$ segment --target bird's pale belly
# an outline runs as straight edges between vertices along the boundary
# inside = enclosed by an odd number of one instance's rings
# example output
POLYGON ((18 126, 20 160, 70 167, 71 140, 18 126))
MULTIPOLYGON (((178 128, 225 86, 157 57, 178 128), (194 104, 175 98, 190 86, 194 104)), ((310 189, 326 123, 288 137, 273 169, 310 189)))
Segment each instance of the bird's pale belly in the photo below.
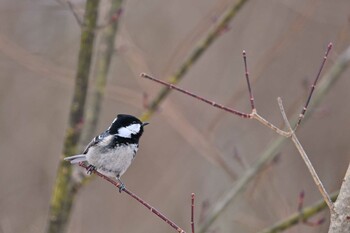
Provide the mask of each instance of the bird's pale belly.
POLYGON ((134 158, 138 148, 137 144, 131 144, 127 146, 123 145, 119 146, 112 150, 107 153, 105 151, 101 153, 100 148, 94 148, 89 150, 86 156, 88 163, 96 167, 98 171, 107 176, 114 177, 121 177, 131 164, 134 158))

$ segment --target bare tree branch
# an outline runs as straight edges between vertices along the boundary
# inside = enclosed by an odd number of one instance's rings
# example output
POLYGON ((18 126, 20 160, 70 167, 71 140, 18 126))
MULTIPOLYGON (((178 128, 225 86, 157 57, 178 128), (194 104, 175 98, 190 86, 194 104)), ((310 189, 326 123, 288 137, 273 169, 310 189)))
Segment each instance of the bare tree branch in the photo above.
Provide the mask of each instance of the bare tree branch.
MULTIPOLYGON (((202 233, 206 231, 218 217, 227 207, 230 204, 235 201, 238 196, 246 189, 248 183, 253 180, 257 173, 259 173, 264 167, 267 164, 277 156, 279 150, 282 146, 285 141, 289 138, 286 137, 280 137, 273 142, 272 142, 262 154, 258 156, 259 159, 241 176, 229 190, 227 190, 217 202, 213 204, 208 214, 199 227, 199 231, 198 232, 202 233)), ((348 66, 350 59, 350 47, 348 47, 344 53, 339 56, 331 68, 324 76, 318 87, 318 91, 314 95, 313 101, 310 103, 309 110, 317 106, 335 83, 341 76, 348 66)), ((304 121, 307 120, 310 114, 304 116, 304 121)))
MULTIPOLYGON (((141 198, 129 190, 125 187, 124 188, 120 190, 124 192, 127 194, 131 197, 133 198, 141 204, 143 205, 153 213, 164 221, 178 232, 181 233, 187 233, 183 230, 176 224, 163 214, 155 208, 153 207, 141 198)), ((120 185, 117 181, 110 178, 102 174, 95 170, 92 170, 92 174, 93 173, 104 179, 115 186, 115 187, 119 189, 120 185)), ((88 166, 87 166, 82 162, 78 165, 86 169, 88 169, 88 166)))
POLYGON ((289 122, 285 113, 283 105, 282 100, 279 96, 278 98, 278 102, 282 116, 286 125, 288 129, 291 133, 291 138, 294 144, 295 145, 309 170, 312 177, 320 192, 328 206, 330 210, 331 214, 334 214, 334 206, 332 201, 324 187, 313 166, 306 153, 298 139, 295 134, 289 122))

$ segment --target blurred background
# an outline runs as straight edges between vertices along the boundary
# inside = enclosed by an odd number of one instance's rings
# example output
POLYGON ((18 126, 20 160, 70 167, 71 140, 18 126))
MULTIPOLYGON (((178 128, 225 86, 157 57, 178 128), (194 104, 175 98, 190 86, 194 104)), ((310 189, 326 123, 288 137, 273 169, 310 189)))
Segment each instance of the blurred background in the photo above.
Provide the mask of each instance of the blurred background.
MULTIPOLYGON (((51 194, 60 160, 74 86, 74 80, 77 66, 81 29, 68 3, 62 0, 1 0, 0 5, 0 153, 1 157, 0 182, 0 233, 28 232, 45 232, 51 194)), ((278 96, 282 97, 289 117, 294 120, 301 110, 307 96, 309 88, 316 75, 329 41, 335 44, 323 73, 327 72, 337 58, 350 44, 350 2, 346 0, 331 1, 317 0, 252 0, 247 2, 204 54, 192 65, 179 86, 230 107, 249 113, 250 106, 241 51, 247 51, 249 69, 258 112, 274 124, 283 127, 282 120, 276 100, 278 96)), ((207 212, 251 165, 257 160, 273 141, 280 137, 254 120, 243 119, 207 105, 180 93, 172 92, 151 118, 143 136, 137 158, 122 178, 127 187, 167 215, 186 231, 190 233, 190 194, 196 193, 196 224, 198 225, 207 212), (229 174, 209 158, 220 156, 234 176, 229 174)), ((181 0, 175 1, 145 0, 126 0, 123 4, 123 12, 118 20, 119 26, 97 133, 104 131, 119 112, 140 116, 162 88, 159 84, 139 78, 139 73, 145 72, 165 81, 177 71, 198 43, 217 22, 222 14, 237 1, 229 0, 181 0)), ((305 191, 305 206, 320 200, 321 196, 299 154, 291 142, 286 142, 277 157, 267 165, 248 186, 246 191, 223 212, 207 232, 257 232, 297 211, 299 192, 305 191)), ((313 111, 310 119, 302 123, 297 134, 327 190, 331 192, 338 190, 349 162, 350 115, 349 102, 350 71, 346 71, 313 111)), ((176 232, 125 193, 119 194, 113 186, 97 177, 82 188, 75 199, 68 232, 176 232)), ((327 209, 310 220, 315 221, 324 217, 326 223, 313 227, 300 224, 284 232, 327 232, 329 223, 327 209)), ((99 24, 105 22, 109 1, 103 0, 100 5, 99 24)), ((83 17, 85 1, 71 0, 77 16, 83 17)), ((90 77, 94 77, 94 62, 90 77)), ((96 46, 94 52, 104 48, 96 46)))

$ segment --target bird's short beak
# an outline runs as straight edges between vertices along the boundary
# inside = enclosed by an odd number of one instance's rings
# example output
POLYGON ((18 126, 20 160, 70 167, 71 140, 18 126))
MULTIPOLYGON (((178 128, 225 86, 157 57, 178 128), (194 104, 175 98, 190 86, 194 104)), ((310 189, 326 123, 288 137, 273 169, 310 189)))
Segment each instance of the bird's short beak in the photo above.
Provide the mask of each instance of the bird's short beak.
POLYGON ((149 124, 148 122, 144 122, 143 124, 142 122, 142 126, 145 126, 149 124))

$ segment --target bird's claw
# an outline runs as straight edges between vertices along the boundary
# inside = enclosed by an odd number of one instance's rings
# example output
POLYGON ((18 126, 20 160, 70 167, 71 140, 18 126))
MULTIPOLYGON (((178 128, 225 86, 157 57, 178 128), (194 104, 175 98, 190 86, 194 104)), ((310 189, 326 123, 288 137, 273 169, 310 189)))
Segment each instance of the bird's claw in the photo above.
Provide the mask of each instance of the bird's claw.
POLYGON ((93 171, 97 170, 96 169, 96 167, 92 165, 90 165, 85 169, 87 170, 87 174, 91 175, 93 171))
POLYGON ((120 193, 126 189, 125 184, 121 182, 119 184, 119 193, 120 193))
POLYGON ((121 181, 119 176, 116 177, 119 183, 118 187, 119 189, 119 193, 120 193, 126 189, 125 184, 121 181))

